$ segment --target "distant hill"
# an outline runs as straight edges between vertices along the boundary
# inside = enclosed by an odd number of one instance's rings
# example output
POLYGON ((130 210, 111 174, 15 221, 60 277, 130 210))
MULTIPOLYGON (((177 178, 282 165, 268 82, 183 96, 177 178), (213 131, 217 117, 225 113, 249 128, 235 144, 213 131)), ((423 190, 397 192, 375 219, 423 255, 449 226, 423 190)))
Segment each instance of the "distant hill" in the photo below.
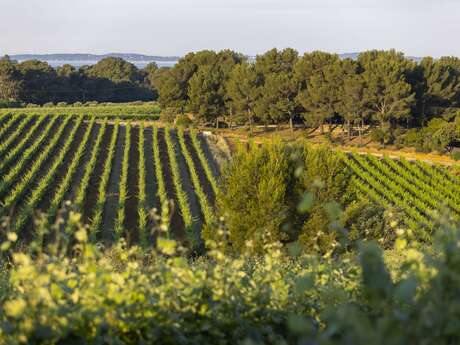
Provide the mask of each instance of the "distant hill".
MULTIPOLYGON (((172 67, 180 58, 179 56, 159 56, 130 53, 110 53, 101 55, 93 54, 24 54, 10 55, 11 58, 20 62, 33 59, 48 62, 54 67, 60 66, 67 63, 77 66, 88 65, 92 65, 105 58, 110 57, 116 57, 121 58, 134 64, 141 68, 145 67, 149 62, 155 62, 160 66, 172 67)), ((354 52, 348 53, 339 54, 340 58, 344 59, 346 58, 357 59, 359 52, 354 52)), ((409 56, 408 58, 418 62, 423 58, 409 56)), ((248 56, 249 61, 254 62, 256 57, 257 56, 248 56)))
POLYGON ((45 61, 86 61, 90 62, 99 61, 105 58, 110 57, 117 57, 122 58, 126 60, 135 62, 142 61, 144 62, 149 61, 176 61, 180 58, 176 56, 154 56, 138 54, 128 53, 110 53, 108 54, 99 55, 93 54, 29 54, 9 55, 12 59, 20 61, 35 59, 45 61))
MULTIPOLYGON (((344 59, 349 58, 355 60, 357 59, 360 53, 361 52, 355 52, 351 53, 347 53, 339 54, 340 58, 344 59)), ((422 60, 422 58, 421 57, 407 56, 408 59, 418 62, 422 60)))

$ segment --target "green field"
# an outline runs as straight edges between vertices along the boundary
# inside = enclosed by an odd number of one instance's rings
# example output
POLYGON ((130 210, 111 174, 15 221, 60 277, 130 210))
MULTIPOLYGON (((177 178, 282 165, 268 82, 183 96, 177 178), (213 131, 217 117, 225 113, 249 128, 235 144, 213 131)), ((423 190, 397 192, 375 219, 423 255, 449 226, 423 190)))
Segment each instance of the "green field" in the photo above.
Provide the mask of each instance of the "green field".
POLYGON ((88 104, 75 106, 58 106, 58 105, 50 107, 44 106, 40 107, 8 108, 0 109, 0 115, 70 115, 82 115, 88 118, 111 118, 147 120, 158 120, 161 109, 159 105, 155 102, 123 103, 119 104, 113 103, 104 103, 100 104, 89 102, 88 104))
POLYGON ((203 225, 212 223, 214 215, 214 202, 218 187, 219 170, 206 138, 194 131, 175 130, 168 128, 160 128, 150 122, 110 121, 96 117, 47 115, 2 115, 0 122, 0 164, 1 180, 0 184, 1 216, 11 216, 11 229, 21 234, 30 232, 34 213, 38 210, 45 212, 48 223, 53 224, 64 201, 71 201, 74 207, 83 214, 83 221, 90 226, 90 235, 93 240, 113 241, 123 237, 134 243, 140 242, 145 245, 152 241, 149 211, 154 208, 170 220, 172 236, 186 240, 193 246, 199 246, 201 242, 200 232, 203 225), (174 208, 167 204, 171 198, 174 202, 174 208))
MULTIPOLYGON (((197 132, 158 127, 153 122, 141 122, 109 117, 72 115, 11 115, 7 113, 0 116, 0 199, 2 204, 1 215, 10 217, 11 229, 19 233, 31 233, 32 219, 38 209, 44 212, 49 223, 53 224, 63 203, 68 200, 83 216, 83 222, 90 225, 91 240, 115 241, 123 237, 134 243, 148 244, 152 242, 151 230, 153 226, 149 211, 155 207, 158 214, 169 220, 171 236, 185 241, 192 247, 202 246, 201 228, 216 222, 214 205, 219 186, 219 166, 205 137, 197 132), (173 199, 173 208, 169 203, 173 199)), ((460 214, 460 184, 458 178, 443 168, 416 161, 396 160, 386 157, 382 159, 370 155, 344 154, 343 159, 352 173, 356 193, 389 209, 393 209, 404 214, 404 224, 421 240, 428 242, 442 214, 457 219, 460 214)))

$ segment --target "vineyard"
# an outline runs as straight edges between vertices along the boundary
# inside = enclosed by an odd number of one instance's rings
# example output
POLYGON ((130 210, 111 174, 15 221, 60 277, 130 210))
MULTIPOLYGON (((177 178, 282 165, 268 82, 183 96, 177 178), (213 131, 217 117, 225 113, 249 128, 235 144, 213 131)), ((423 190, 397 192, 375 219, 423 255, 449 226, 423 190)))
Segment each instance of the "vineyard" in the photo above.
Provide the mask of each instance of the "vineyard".
POLYGON ((0 116, 7 115, 17 116, 22 115, 70 115, 74 116, 79 115, 90 119, 95 117, 100 118, 150 120, 154 120, 159 118, 160 108, 158 104, 154 102, 123 103, 119 104, 107 103, 94 104, 90 101, 87 105, 80 105, 52 106, 17 108, 10 108, 0 109, 0 116))
MULTIPOLYGON (((154 239, 152 232, 154 221, 149 212, 155 208, 158 216, 170 223, 168 236, 183 241, 193 248, 201 248, 203 243, 201 232, 204 226, 216 223, 215 200, 218 190, 219 165, 214 152, 219 149, 203 135, 193 130, 164 128, 151 121, 127 120, 122 117, 106 117, 78 115, 28 114, 16 115, 0 114, 0 216, 8 216, 11 229, 21 235, 24 240, 30 240, 39 235, 32 231, 32 221, 38 209, 44 213, 47 224, 55 224, 63 204, 67 199, 83 218, 83 222, 89 226, 89 237, 93 241, 115 242, 124 237, 129 243, 137 243, 147 247, 154 239)), ((355 189, 358 194, 404 215, 404 223, 420 240, 429 241, 442 216, 448 215, 452 221, 460 217, 460 179, 446 169, 417 161, 413 162, 402 159, 379 158, 369 155, 339 153, 352 173, 355 189)))
POLYGON ((127 121, 119 119, 111 120, 85 116, 36 115, 16 115, 2 114, 0 118, 0 216, 9 216, 10 228, 25 240, 35 239, 41 234, 33 233, 32 221, 37 209, 42 211, 48 224, 55 224, 59 212, 64 202, 69 200, 74 208, 82 214, 83 222, 88 225, 90 240, 112 242, 124 238, 130 243, 138 243, 147 247, 153 240, 151 210, 155 208, 160 216, 170 221, 171 237, 182 240, 194 248, 201 246, 201 227, 214 221, 214 202, 218 187, 219 166, 212 153, 212 141, 192 130, 161 128, 152 122, 127 121))
POLYGON ((430 241, 433 233, 442 221, 446 222, 458 220, 460 215, 460 179, 444 168, 417 161, 409 161, 401 157, 395 160, 388 157, 378 158, 372 155, 352 154, 344 155, 344 160, 353 173, 354 185, 358 193, 374 201, 388 209, 397 210, 403 214, 405 227, 411 230, 418 239, 424 241, 430 241))

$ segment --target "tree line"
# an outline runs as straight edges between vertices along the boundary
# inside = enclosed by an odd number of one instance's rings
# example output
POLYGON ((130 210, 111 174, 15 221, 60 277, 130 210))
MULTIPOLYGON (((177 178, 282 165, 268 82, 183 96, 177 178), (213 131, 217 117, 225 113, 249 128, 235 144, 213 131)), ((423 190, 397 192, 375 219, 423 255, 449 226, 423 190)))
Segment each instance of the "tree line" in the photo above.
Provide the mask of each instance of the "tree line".
POLYGON ((410 143, 425 150, 442 148, 454 139, 460 137, 456 119, 460 112, 460 59, 455 57, 425 58, 415 61, 394 50, 362 52, 356 59, 341 59, 338 54, 316 51, 300 55, 296 50, 288 48, 283 50, 273 49, 257 56, 254 61, 235 51, 225 50, 217 52, 206 50, 187 54, 171 68, 159 68, 154 62, 142 69, 120 58, 106 58, 92 66, 75 67, 67 65, 54 69, 48 63, 34 60, 18 63, 6 57, 0 60, 0 100, 39 104, 65 102, 70 103, 91 101, 108 102, 125 102, 137 100, 158 100, 168 119, 178 114, 192 113, 198 123, 216 125, 223 122, 230 126, 237 124, 247 124, 251 130, 255 124, 276 125, 288 122, 293 129, 295 121, 320 129, 323 134, 327 123, 341 123, 350 135, 356 131, 360 136, 366 125, 378 125, 376 140, 384 142, 396 138, 402 128, 424 128, 406 136, 410 143))
POLYGON ((324 124, 331 122, 344 124, 350 132, 352 127, 362 129, 365 124, 374 124, 392 134, 397 127, 423 127, 433 118, 451 119, 459 113, 460 91, 460 59, 453 57, 444 57, 437 59, 427 57, 418 62, 405 57, 403 53, 394 50, 384 51, 365 51, 355 59, 341 59, 339 55, 318 51, 301 55, 292 48, 282 50, 272 49, 250 61, 241 54, 228 50, 218 52, 202 51, 185 55, 172 69, 157 71, 152 79, 152 84, 159 94, 159 101, 164 109, 179 113, 190 112, 201 123, 216 123, 220 120, 228 124, 245 123, 252 129, 254 124, 277 124, 289 122, 292 128, 296 119, 304 121, 307 125, 319 127, 324 133, 324 124))
POLYGON ((19 63, 6 56, 0 59, 0 102, 6 105, 18 102, 41 105, 51 102, 55 103, 64 102, 69 103, 95 101, 102 102, 115 102, 148 101, 154 100, 157 96, 149 81, 150 74, 159 69, 155 63, 148 65, 143 69, 138 69, 135 65, 120 58, 106 58, 91 66, 83 66, 78 69, 71 65, 67 64, 60 67, 54 68, 46 62, 35 60, 30 60, 19 63))

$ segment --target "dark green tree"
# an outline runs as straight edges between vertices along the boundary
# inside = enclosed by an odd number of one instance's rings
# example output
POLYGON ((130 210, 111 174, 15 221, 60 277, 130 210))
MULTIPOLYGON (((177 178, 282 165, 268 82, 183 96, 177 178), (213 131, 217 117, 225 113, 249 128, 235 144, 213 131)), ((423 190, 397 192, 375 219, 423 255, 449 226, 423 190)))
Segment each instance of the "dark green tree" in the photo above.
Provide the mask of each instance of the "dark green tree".
POLYGON ((214 66, 210 65, 206 65, 199 68, 198 72, 195 73, 189 82, 188 94, 189 100, 189 105, 188 109, 192 112, 197 120, 202 123, 210 122, 215 123, 218 119, 219 115, 225 111, 225 106, 224 101, 219 91, 220 91, 222 79, 220 71, 214 66))
POLYGON ((341 115, 342 115, 346 125, 349 139, 351 138, 351 125, 354 124, 359 126, 359 133, 360 141, 362 144, 362 134, 364 126, 364 122, 368 116, 368 111, 365 96, 364 98, 365 86, 363 78, 361 74, 360 68, 358 63, 350 59, 346 59, 341 62, 342 66, 343 78, 339 94, 340 102, 339 106, 341 115))
POLYGON ((272 73, 265 78, 264 84, 260 89, 261 97, 258 103, 262 104, 262 111, 259 110, 260 113, 265 112, 273 123, 278 124, 287 120, 289 121, 291 130, 293 130, 293 120, 297 110, 298 110, 297 96, 298 86, 291 73, 285 72, 280 72, 278 73, 272 73))
POLYGON ((19 64, 18 67, 22 75, 23 88, 21 98, 23 101, 28 103, 43 104, 47 102, 56 102, 59 98, 58 93, 53 91, 60 91, 55 88, 55 84, 57 76, 56 72, 48 63, 36 60, 28 60, 30 61, 25 61, 19 64))
POLYGON ((3 57, 5 58, 0 59, 0 100, 10 101, 19 99, 21 93, 22 87, 21 75, 17 67, 17 64, 11 60, 8 56, 3 57))
POLYGON ((298 51, 288 48, 281 51, 274 49, 256 57, 255 66, 255 70, 257 77, 258 96, 256 100, 255 111, 257 118, 261 119, 265 124, 272 123, 278 124, 288 119, 293 130, 293 119, 297 107, 295 100, 298 88, 293 77, 294 71, 294 67, 298 59, 298 51))
POLYGON ((141 74, 139 70, 135 65, 120 58, 110 57, 101 60, 96 64, 88 69, 87 74, 91 77, 102 78, 107 79, 115 83, 128 82, 132 82, 132 83, 141 81, 141 74))
POLYGON ((253 132, 254 112, 254 108, 257 97, 257 76, 254 69, 254 66, 249 64, 238 64, 232 71, 226 85, 226 89, 231 107, 235 110, 234 115, 235 119, 244 118, 249 124, 251 135, 253 132))
POLYGON ((456 69, 454 60, 447 58, 436 60, 430 57, 425 57, 419 64, 416 69, 417 81, 416 85, 417 103, 417 110, 419 117, 419 123, 423 126, 433 117, 442 114, 443 110, 455 105, 460 91, 460 73, 456 69))
POLYGON ((390 51, 370 51, 362 53, 358 56, 358 61, 363 69, 362 75, 365 85, 365 91, 364 95, 369 113, 371 114, 373 120, 377 121, 383 129, 386 126, 391 129, 393 124, 402 121, 409 122, 411 115, 411 109, 415 104, 415 94, 411 85, 407 80, 415 67, 415 63, 405 58, 403 54, 390 49, 390 51))
POLYGON ((315 126, 319 126, 322 134, 324 133, 324 124, 326 120, 333 117, 335 113, 340 111, 341 90, 341 86, 343 82, 343 75, 340 60, 331 58, 329 64, 323 65, 320 69, 313 71, 308 79, 306 88, 298 94, 297 100, 302 106, 304 110, 304 117, 307 123, 315 126))

